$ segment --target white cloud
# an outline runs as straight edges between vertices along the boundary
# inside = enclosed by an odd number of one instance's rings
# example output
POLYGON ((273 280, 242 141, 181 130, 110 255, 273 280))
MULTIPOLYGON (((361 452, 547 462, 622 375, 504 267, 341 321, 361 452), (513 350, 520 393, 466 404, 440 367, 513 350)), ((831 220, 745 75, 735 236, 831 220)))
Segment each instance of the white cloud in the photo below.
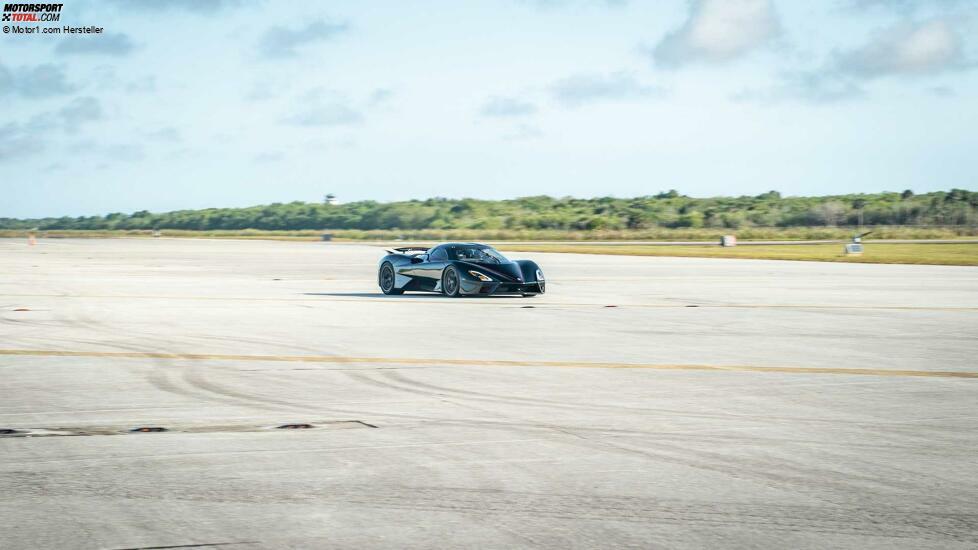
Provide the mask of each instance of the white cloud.
POLYGON ((285 155, 279 151, 265 151, 253 155, 252 159, 255 163, 264 164, 279 162, 285 158, 285 155))
POLYGON ((373 106, 377 106, 388 102, 394 95, 394 91, 388 88, 376 88, 371 93, 367 101, 368 105, 373 106))
POLYGON ((263 36, 259 44, 262 55, 272 59, 296 57, 298 48, 314 43, 328 41, 348 31, 349 27, 346 23, 334 22, 323 20, 316 20, 298 28, 289 28, 278 26, 268 29, 263 36))
POLYGON ((507 97, 493 96, 484 104, 481 110, 481 115, 492 117, 520 117, 534 114, 537 110, 536 106, 532 103, 515 97, 507 97))
POLYGON ((124 56, 132 52, 134 46, 128 35, 121 33, 107 33, 102 35, 85 36, 63 39, 55 48, 55 53, 69 55, 97 55, 124 56))
POLYGON ((913 25, 903 24, 877 33, 867 44, 854 50, 837 54, 836 61, 838 72, 867 78, 891 74, 902 74, 906 75, 936 73, 948 70, 967 68, 960 38, 947 21, 942 19, 936 19, 913 25))
POLYGON ((90 122, 96 121, 103 118, 103 111, 99 100, 90 96, 79 97, 74 99, 64 107, 57 112, 61 120, 66 131, 74 131, 79 127, 90 122))
POLYGON ((937 1, 931 0, 847 0, 843 5, 855 10, 869 10, 877 8, 884 10, 895 11, 899 13, 908 13, 915 12, 919 10, 945 10, 956 9, 958 6, 973 2, 973 0, 941 0, 937 1))
POLYGON ((289 124, 299 126, 336 126, 360 124, 364 120, 364 116, 360 112, 348 105, 336 102, 303 109, 299 112, 287 117, 284 121, 289 124))
POLYGON ((641 83, 628 73, 622 72, 618 72, 607 75, 576 75, 559 80, 552 84, 550 88, 551 95, 558 101, 568 106, 576 106, 597 101, 637 99, 660 96, 665 92, 660 88, 646 85, 641 83))
POLYGON ((525 124, 520 124, 511 132, 503 136, 504 141, 517 141, 537 139, 544 135, 540 129, 534 126, 525 124))
POLYGON ((533 6, 539 9, 546 10, 572 8, 578 8, 584 6, 592 6, 614 8, 619 8, 627 5, 627 0, 521 0, 522 3, 533 6))
POLYGON ((776 85, 767 89, 746 89, 730 97, 736 101, 777 101, 794 99, 816 104, 826 104, 867 97, 866 81, 887 76, 923 76, 975 68, 966 58, 962 40, 948 19, 940 18, 917 23, 904 23, 878 31, 862 46, 846 51, 836 51, 819 69, 781 72, 776 85))
POLYGON ((89 124, 102 120, 104 115, 100 100, 90 96, 84 96, 75 98, 60 109, 36 114, 25 123, 10 122, 0 126, 0 161, 15 158, 20 155, 34 155, 46 149, 59 130, 69 134, 74 134, 89 124))
POLYGON ((676 67, 697 61, 720 62, 732 60, 768 43, 780 34, 780 23, 770 0, 694 0, 691 5, 689 17, 680 28, 666 35, 653 50, 653 57, 658 65, 676 67))
POLYGON ((69 81, 63 66, 49 63, 33 66, 23 66, 11 71, 0 64, 0 95, 11 93, 16 93, 28 98, 46 97, 69 94, 77 90, 77 86, 69 81))
POLYGON ((297 107, 292 113, 284 118, 283 122, 290 125, 311 127, 322 126, 344 126, 361 124, 365 119, 363 112, 358 108, 343 94, 334 91, 321 88, 313 88, 302 94, 297 102, 297 107))
POLYGON ((786 101, 799 101, 819 105, 827 105, 866 97, 866 92, 850 79, 840 79, 817 72, 792 72, 780 75, 778 84, 766 89, 746 89, 731 96, 732 100, 740 102, 758 102, 764 104, 771 104, 786 101))
POLYGON ((148 76, 139 78, 130 82, 126 85, 126 91, 130 93, 151 93, 156 91, 156 80, 154 76, 148 76))
POLYGON ((147 137, 154 140, 166 142, 174 142, 174 143, 182 141, 182 137, 179 131, 175 128, 171 126, 168 126, 146 133, 147 137))

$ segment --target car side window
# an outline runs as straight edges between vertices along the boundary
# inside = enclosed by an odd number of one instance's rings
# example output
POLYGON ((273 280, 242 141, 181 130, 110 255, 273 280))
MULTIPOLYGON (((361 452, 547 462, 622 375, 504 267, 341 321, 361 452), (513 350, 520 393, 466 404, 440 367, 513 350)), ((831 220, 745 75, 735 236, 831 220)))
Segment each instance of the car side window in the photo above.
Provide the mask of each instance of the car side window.
POLYGON ((448 259, 448 256, 444 248, 440 247, 430 252, 429 261, 444 261, 448 259))

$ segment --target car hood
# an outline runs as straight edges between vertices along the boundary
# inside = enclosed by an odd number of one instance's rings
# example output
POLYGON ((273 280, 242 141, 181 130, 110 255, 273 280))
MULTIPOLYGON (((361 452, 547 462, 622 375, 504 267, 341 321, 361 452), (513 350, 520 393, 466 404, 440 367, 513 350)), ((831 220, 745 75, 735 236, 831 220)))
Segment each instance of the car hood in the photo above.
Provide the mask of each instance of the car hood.
POLYGON ((471 269, 480 271, 499 280, 510 282, 523 282, 522 272, 519 265, 514 262, 503 263, 499 264, 486 264, 462 261, 457 261, 460 267, 464 267, 466 270, 471 269))

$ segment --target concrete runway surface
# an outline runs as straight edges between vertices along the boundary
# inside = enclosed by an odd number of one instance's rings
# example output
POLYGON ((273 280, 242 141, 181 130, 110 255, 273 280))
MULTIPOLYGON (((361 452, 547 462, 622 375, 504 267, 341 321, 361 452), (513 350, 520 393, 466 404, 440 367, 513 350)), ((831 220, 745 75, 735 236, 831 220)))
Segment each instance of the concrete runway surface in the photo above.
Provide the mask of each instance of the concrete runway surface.
POLYGON ((210 547, 255 548, 976 548, 978 538, 978 268, 513 253, 539 262, 550 280, 548 294, 535 298, 447 298, 431 295, 382 296, 375 282, 381 248, 287 241, 127 240, 0 240, 0 428, 18 431, 0 436, 0 549, 210 547), (165 433, 129 433, 129 429, 164 427, 165 433), (283 424, 310 424, 308 429, 276 429, 283 424))

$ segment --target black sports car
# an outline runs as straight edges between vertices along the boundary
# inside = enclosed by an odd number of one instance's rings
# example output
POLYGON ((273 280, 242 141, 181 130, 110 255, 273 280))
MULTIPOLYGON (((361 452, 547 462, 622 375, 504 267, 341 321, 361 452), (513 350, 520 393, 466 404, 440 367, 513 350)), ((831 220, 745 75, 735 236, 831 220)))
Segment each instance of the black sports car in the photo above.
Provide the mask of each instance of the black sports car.
POLYGON ((476 243, 444 243, 430 248, 416 247, 395 248, 382 258, 379 265, 378 281, 382 291, 389 295, 398 295, 406 291, 420 291, 439 292, 451 297, 466 295, 514 294, 528 297, 545 293, 545 278, 537 263, 527 260, 510 261, 490 246, 476 243))

